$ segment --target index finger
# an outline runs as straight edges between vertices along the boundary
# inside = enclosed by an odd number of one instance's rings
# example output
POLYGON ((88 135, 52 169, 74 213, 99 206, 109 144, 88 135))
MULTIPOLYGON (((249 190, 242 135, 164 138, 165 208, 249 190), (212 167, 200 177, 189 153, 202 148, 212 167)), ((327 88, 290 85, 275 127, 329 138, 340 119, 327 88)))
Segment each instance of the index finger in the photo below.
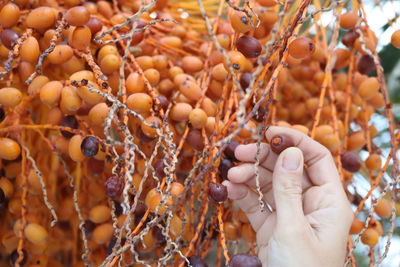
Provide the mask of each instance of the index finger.
POLYGON ((308 166, 306 170, 312 183, 319 186, 330 183, 340 183, 340 181, 336 166, 331 155, 330 151, 325 147, 319 143, 303 133, 294 129, 284 127, 270 126, 266 132, 266 139, 270 142, 273 137, 277 135, 283 135, 289 137, 297 148, 298 148, 302 151, 306 165, 308 166))

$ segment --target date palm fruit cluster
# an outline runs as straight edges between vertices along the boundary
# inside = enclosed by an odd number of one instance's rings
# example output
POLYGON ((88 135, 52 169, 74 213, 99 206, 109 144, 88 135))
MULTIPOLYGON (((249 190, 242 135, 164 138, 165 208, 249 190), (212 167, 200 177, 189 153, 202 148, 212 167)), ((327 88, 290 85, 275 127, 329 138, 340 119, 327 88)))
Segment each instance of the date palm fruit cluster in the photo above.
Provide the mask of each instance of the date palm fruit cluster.
MULTIPOLYGON (((392 153, 397 146, 390 102, 376 55, 377 39, 369 27, 361 2, 354 1, 341 15, 342 1, 334 9, 340 27, 325 28, 319 23, 318 2, 258 0, 242 5, 237 1, 119 0, 115 1, 41 0, 1 1, 0 10, 0 202, 1 225, 0 266, 189 266, 207 266, 205 259, 214 253, 215 266, 261 266, 255 251, 256 236, 245 214, 227 199, 227 189, 222 184, 230 168, 239 164, 234 152, 237 145, 265 140, 263 134, 267 125, 291 127, 311 136, 326 147, 336 159, 345 188, 353 183, 352 175, 362 172, 379 192, 390 182, 380 178, 385 170, 382 152, 373 142, 378 133, 371 119, 374 114, 385 116, 390 126, 392 153), (361 149, 370 155, 363 161, 357 156, 361 149), (338 29, 346 33, 339 38, 338 29), (329 44, 326 34, 332 32, 329 44), (216 243, 218 254, 212 249, 216 243), (234 255, 239 247, 242 253, 234 255)), ((394 199, 380 198, 376 200, 375 210, 365 228, 365 220, 355 219, 350 234, 360 234, 363 243, 373 247, 385 233, 379 219, 391 216, 394 199)), ((277 153, 294 144, 278 136, 271 144, 277 153)), ((362 214, 367 212, 357 191, 347 192, 362 214)), ((398 30, 392 37, 392 45, 400 48, 400 34, 398 30)))

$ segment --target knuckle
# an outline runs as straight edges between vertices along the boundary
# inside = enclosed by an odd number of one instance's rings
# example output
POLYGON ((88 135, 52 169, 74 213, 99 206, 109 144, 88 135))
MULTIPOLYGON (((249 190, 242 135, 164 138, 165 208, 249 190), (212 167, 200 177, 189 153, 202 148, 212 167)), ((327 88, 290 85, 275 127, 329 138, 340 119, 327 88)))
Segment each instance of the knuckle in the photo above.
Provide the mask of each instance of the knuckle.
POLYGON ((272 183, 268 182, 269 183, 266 183, 262 185, 261 186, 260 188, 261 192, 265 193, 271 191, 272 187, 272 183))
POLYGON ((292 195, 301 195, 302 191, 301 184, 301 182, 297 175, 291 174, 289 175, 284 176, 286 177, 281 177, 277 178, 280 179, 279 183, 277 184, 277 188, 276 188, 279 193, 282 193, 292 195))
POLYGON ((323 145, 318 143, 320 147, 320 152, 322 156, 331 157, 332 157, 331 154, 331 153, 327 147, 323 146, 323 145))
POLYGON ((265 143, 260 143, 259 148, 255 142, 254 144, 255 148, 254 155, 254 160, 259 160, 257 161, 262 162, 266 160, 269 154, 269 146, 265 143))

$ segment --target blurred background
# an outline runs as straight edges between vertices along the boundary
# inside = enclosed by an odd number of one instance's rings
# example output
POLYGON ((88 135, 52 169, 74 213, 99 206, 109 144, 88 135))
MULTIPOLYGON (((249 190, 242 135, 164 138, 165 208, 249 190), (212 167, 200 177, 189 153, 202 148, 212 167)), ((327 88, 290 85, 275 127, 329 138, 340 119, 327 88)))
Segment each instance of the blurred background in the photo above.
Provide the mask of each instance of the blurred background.
MULTIPOLYGON (((391 36, 393 32, 400 29, 400 1, 376 0, 364 1, 369 25, 378 37, 378 49, 390 93, 393 106, 393 111, 397 125, 399 129, 400 117, 400 49, 395 48, 390 44, 391 36)), ((390 249, 387 257, 380 266, 385 267, 394 267, 400 266, 400 219, 399 217, 400 207, 397 207, 397 211, 396 226, 390 249)), ((372 117, 372 122, 380 132, 379 136, 374 139, 375 142, 382 150, 384 158, 389 154, 390 138, 388 130, 388 123, 384 117, 377 114, 372 117)), ((354 182, 360 195, 364 196, 370 188, 368 177, 363 177, 362 174, 357 174, 354 178, 354 182)), ((356 255, 359 266, 368 266, 368 254, 369 248, 361 243, 359 243, 356 250, 356 255)), ((330 11, 323 14, 322 19, 322 23, 329 25, 333 25, 333 13, 330 11)), ((379 244, 376 248, 376 252, 381 255, 387 242, 386 236, 381 239, 379 244)), ((389 230, 389 219, 384 219, 382 222, 385 230, 389 230)), ((361 159, 365 159, 369 154, 365 152, 360 154, 361 159)), ((385 178, 388 182, 390 173, 386 173, 385 178)), ((365 205, 370 208, 370 201, 365 205)), ((400 152, 398 151, 398 157, 400 156, 400 152)), ((380 192, 375 192, 377 196, 380 192)))

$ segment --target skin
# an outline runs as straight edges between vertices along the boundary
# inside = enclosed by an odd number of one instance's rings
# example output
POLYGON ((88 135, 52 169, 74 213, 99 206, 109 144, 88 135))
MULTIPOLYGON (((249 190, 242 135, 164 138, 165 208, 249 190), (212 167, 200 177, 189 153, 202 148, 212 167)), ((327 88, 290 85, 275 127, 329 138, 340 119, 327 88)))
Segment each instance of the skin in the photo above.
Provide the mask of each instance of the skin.
POLYGON ((296 130, 283 127, 270 127, 266 133, 266 137, 269 142, 274 135, 283 134, 290 137, 295 145, 283 151, 278 155, 271 150, 268 144, 262 143, 259 149, 259 163, 260 185, 264 200, 273 208, 272 212, 261 210, 258 201, 258 194, 252 190, 256 184, 254 164, 257 152, 257 144, 241 145, 235 149, 235 157, 243 163, 229 170, 228 180, 223 182, 228 189, 228 197, 234 200, 239 207, 245 212, 253 228, 257 234, 258 255, 264 267, 298 267, 302 266, 313 267, 340 267, 344 264, 346 253, 346 244, 351 223, 353 219, 353 212, 344 191, 333 159, 330 152, 323 146, 306 135, 296 130))

